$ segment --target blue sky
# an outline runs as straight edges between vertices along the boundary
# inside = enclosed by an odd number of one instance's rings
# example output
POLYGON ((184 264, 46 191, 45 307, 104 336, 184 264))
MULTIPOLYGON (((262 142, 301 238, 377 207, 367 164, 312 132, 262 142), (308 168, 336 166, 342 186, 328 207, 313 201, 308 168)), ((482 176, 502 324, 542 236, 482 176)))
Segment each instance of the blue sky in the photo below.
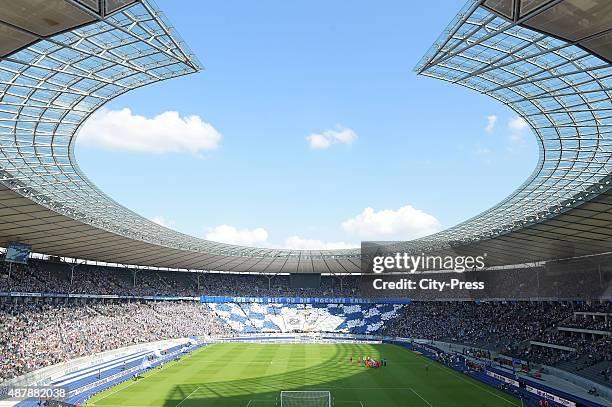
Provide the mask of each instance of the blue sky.
POLYGON ((461 7, 463 0, 431 2, 317 0, 298 2, 228 0, 221 2, 156 0, 206 68, 203 72, 138 89, 111 102, 82 133, 75 152, 79 165, 98 186, 117 201, 144 216, 193 235, 243 244, 301 248, 331 248, 357 244, 364 239, 396 239, 417 237, 456 224, 499 202, 529 176, 537 162, 537 144, 529 129, 508 108, 491 99, 458 86, 415 75, 413 67, 461 7))

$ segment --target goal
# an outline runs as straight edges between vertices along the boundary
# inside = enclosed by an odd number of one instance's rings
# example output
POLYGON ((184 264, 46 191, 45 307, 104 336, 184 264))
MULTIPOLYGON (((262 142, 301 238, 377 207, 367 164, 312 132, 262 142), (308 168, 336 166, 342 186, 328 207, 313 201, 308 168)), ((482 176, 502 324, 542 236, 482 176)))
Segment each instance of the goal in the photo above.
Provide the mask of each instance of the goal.
POLYGON ((280 398, 280 407, 331 407, 331 393, 328 391, 281 391, 280 398))

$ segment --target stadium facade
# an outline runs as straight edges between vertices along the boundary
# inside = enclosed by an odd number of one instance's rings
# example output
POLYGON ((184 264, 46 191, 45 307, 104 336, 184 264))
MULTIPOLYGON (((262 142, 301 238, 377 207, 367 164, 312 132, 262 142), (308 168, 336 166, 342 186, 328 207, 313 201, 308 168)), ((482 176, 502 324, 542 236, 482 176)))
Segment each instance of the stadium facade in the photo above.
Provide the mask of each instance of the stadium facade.
MULTIPOLYGON (((293 273, 349 273, 361 271, 359 249, 331 251, 279 250, 231 245, 202 240, 162 227, 125 208, 100 191, 79 168, 74 157, 74 146, 79 129, 88 117, 107 102, 123 93, 155 82, 198 72, 201 65, 155 5, 145 0, 51 0, 41 10, 35 1, 26 0, 9 7, 0 20, 1 51, 0 72, 2 95, 0 102, 0 240, 30 244, 35 252, 64 257, 150 267, 249 272, 293 273)), ((553 0, 470 0, 415 69, 420 74, 460 84, 499 100, 525 119, 540 143, 540 158, 535 171, 523 185, 495 207, 444 232, 401 244, 404 249, 417 253, 488 253, 488 266, 564 258, 612 251, 612 197, 611 186, 612 90, 612 4, 607 1, 553 0)))

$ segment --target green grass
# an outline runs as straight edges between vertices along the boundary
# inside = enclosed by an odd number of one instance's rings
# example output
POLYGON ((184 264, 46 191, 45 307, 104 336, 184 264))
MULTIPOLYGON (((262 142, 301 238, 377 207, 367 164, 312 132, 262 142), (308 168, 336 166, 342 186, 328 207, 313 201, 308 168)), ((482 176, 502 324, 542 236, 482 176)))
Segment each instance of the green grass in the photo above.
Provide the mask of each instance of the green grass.
POLYGON ((175 362, 170 362, 160 369, 154 369, 136 381, 130 380, 109 389, 93 397, 86 405, 102 407, 156 406, 187 407, 204 406, 274 407, 281 390, 330 390, 336 407, 421 407, 503 407, 522 406, 520 401, 495 389, 429 360, 415 353, 394 345, 345 344, 260 344, 227 343, 205 347, 175 362), (378 369, 369 369, 349 363, 350 356, 384 357, 389 361, 388 366, 378 369))

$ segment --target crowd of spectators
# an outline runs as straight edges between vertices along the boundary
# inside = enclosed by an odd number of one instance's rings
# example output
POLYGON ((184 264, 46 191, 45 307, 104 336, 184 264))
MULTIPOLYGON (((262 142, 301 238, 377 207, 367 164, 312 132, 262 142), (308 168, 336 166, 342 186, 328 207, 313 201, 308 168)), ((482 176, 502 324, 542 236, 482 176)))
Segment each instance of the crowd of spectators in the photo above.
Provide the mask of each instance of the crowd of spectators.
POLYGON ((424 302, 410 304, 405 310, 401 320, 387 332, 394 336, 413 337, 452 342, 489 349, 498 349, 513 343, 518 343, 539 335, 547 329, 571 315, 572 309, 568 306, 560 304, 521 302, 480 302, 424 302))
POLYGON ((29 303, 0 303, 0 381, 44 367, 79 357, 140 343, 191 336, 218 335, 226 335, 230 333, 229 326, 220 322, 206 306, 196 302, 152 302, 67 304, 29 303))
POLYGON ((209 295, 232 296, 298 296, 321 297, 357 297, 360 293, 360 282, 359 277, 344 276, 340 277, 322 276, 319 288, 297 288, 291 287, 289 275, 270 275, 202 273, 127 269, 79 264, 72 271, 69 264, 37 261, 32 261, 27 265, 12 265, 10 276, 7 263, 0 262, 0 291, 52 293, 64 293, 145 296, 192 296, 209 295))
POLYGON ((406 307, 402 316, 395 324, 387 329, 387 335, 444 341, 498 351, 504 354, 526 360, 551 366, 559 366, 572 371, 578 372, 603 361, 612 361, 612 338, 608 336, 559 331, 558 327, 600 328, 609 331, 611 323, 605 322, 602 314, 594 318, 591 314, 586 318, 580 312, 612 313, 609 302, 588 305, 579 303, 493 302, 456 302, 452 303, 440 302, 429 302, 425 303, 413 303, 406 307), (533 341, 565 347, 570 349, 559 349, 542 345, 531 344, 533 341))
POLYGON ((583 329, 588 330, 601 331, 605 331, 609 332, 612 331, 612 318, 606 322, 602 317, 601 319, 593 318, 577 317, 579 318, 564 321, 562 325, 563 327, 583 329))
POLYGON ((589 335, 583 336, 581 334, 571 333, 563 331, 552 330, 532 339, 535 341, 544 344, 560 345, 571 349, 560 349, 538 344, 532 344, 514 349, 514 354, 519 357, 552 366, 556 366, 564 362, 563 365, 573 371, 580 371, 603 361, 612 361, 612 341, 610 337, 598 335, 593 336, 589 335))
POLYGON ((571 328, 599 332, 612 332, 612 320, 605 320, 612 316, 612 307, 610 302, 587 305, 574 305, 572 316, 562 321, 553 328, 531 338, 533 341, 541 344, 519 345, 515 346, 511 351, 517 356, 535 361, 544 364, 554 366, 562 365, 573 371, 580 371, 603 361, 612 361, 612 339, 604 334, 570 330, 571 328), (559 345, 570 349, 557 348, 548 346, 542 344, 559 345), (611 315, 606 318, 605 314, 611 315))

